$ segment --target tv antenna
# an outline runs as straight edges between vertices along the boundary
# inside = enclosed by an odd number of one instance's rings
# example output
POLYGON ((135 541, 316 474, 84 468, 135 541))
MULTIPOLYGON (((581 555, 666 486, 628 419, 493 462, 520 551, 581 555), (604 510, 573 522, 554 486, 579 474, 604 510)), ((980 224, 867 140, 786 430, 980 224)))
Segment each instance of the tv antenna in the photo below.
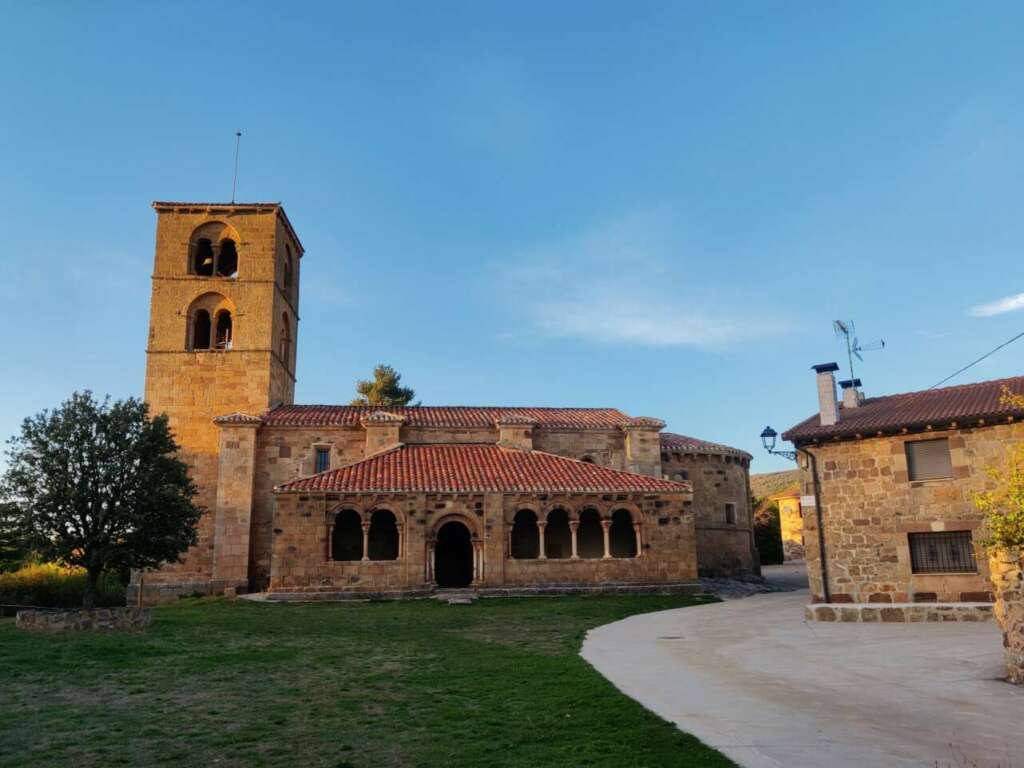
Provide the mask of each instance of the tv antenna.
POLYGON ((851 380, 855 378, 853 361, 854 357, 863 362, 862 352, 883 350, 886 342, 882 339, 865 344, 861 343, 856 335, 855 325, 852 321, 834 320, 833 325, 836 336, 845 340, 848 356, 850 376, 851 380))
POLYGON ((234 168, 233 183, 232 188, 231 203, 234 205, 235 201, 237 182, 240 141, 242 135, 241 131, 236 131, 236 146, 234 168))

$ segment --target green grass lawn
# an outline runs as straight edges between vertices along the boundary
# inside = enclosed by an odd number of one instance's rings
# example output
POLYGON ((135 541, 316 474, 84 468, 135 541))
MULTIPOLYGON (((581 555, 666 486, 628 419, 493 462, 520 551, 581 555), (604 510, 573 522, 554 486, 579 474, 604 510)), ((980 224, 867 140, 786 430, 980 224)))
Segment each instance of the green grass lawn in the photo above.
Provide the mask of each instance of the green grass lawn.
POLYGON ((469 606, 450 606, 431 601, 342 605, 256 604, 245 601, 187 600, 157 609, 150 631, 137 635, 42 635, 16 631, 13 620, 0 620, 0 766, 110 766, 114 765, 366 767, 391 766, 725 766, 733 763, 622 695, 577 655, 585 630, 632 614, 691 605, 701 601, 682 596, 486 599, 469 606))

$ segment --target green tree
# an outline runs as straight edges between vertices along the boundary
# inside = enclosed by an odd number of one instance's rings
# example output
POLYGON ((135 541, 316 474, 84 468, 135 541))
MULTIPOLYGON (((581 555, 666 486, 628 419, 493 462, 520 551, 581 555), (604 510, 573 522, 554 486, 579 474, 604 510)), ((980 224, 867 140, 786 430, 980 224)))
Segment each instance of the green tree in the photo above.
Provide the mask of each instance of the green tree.
POLYGON ((195 527, 203 511, 191 502, 197 491, 189 477, 187 465, 181 461, 165 414, 150 419, 147 404, 134 398, 111 403, 109 398, 99 403, 89 392, 75 393, 57 409, 26 418, 19 434, 9 440, 9 465, 0 488, 7 502, 14 504, 25 544, 45 560, 86 569, 84 608, 95 607, 97 581, 103 573, 132 568, 145 568, 176 560, 196 539, 195 527))
POLYGON ((16 570, 22 565, 28 554, 24 546, 22 533, 20 529, 16 506, 8 503, 0 503, 0 573, 16 570))
POLYGON ((374 378, 370 380, 361 380, 357 382, 356 387, 358 395, 351 403, 352 405, 391 406, 408 406, 415 396, 414 389, 400 385, 401 375, 389 365, 379 364, 374 368, 374 378))
MULTIPOLYGON (((1024 444, 1016 443, 1007 446, 1002 466, 987 467, 985 471, 991 481, 989 490, 972 494, 973 504, 984 514, 988 535, 985 546, 991 549, 1024 549, 1024 444)), ((1004 385, 1000 401, 1002 405, 1016 409, 1024 409, 1024 396, 1013 392, 1004 385)))

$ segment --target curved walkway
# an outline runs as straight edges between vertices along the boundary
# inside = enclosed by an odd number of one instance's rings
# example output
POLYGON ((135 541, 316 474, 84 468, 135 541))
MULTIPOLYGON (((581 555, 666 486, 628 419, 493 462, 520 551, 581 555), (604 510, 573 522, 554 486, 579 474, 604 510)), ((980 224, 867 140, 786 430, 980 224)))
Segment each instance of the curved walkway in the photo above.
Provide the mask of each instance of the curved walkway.
POLYGON ((807 591, 767 594, 711 605, 639 615, 588 632, 581 655, 626 694, 746 767, 905 766, 1003 768, 1024 763, 1024 690, 997 679, 1002 673, 1001 639, 995 624, 811 624, 802 620, 807 591))

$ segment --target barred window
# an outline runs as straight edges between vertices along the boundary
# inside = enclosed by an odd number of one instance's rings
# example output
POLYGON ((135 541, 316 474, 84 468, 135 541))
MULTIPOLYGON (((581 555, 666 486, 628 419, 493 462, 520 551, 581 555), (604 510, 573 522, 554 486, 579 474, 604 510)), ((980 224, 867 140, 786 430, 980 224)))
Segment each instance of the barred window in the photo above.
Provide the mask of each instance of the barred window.
POLYGON ((953 475, 950 456, 949 441, 945 438, 931 440, 909 441, 904 444, 907 462, 909 480, 914 481, 949 478, 953 475))
POLYGON ((972 535, 970 531, 912 533, 908 534, 912 568, 912 573, 973 573, 977 571, 972 542, 972 535))

